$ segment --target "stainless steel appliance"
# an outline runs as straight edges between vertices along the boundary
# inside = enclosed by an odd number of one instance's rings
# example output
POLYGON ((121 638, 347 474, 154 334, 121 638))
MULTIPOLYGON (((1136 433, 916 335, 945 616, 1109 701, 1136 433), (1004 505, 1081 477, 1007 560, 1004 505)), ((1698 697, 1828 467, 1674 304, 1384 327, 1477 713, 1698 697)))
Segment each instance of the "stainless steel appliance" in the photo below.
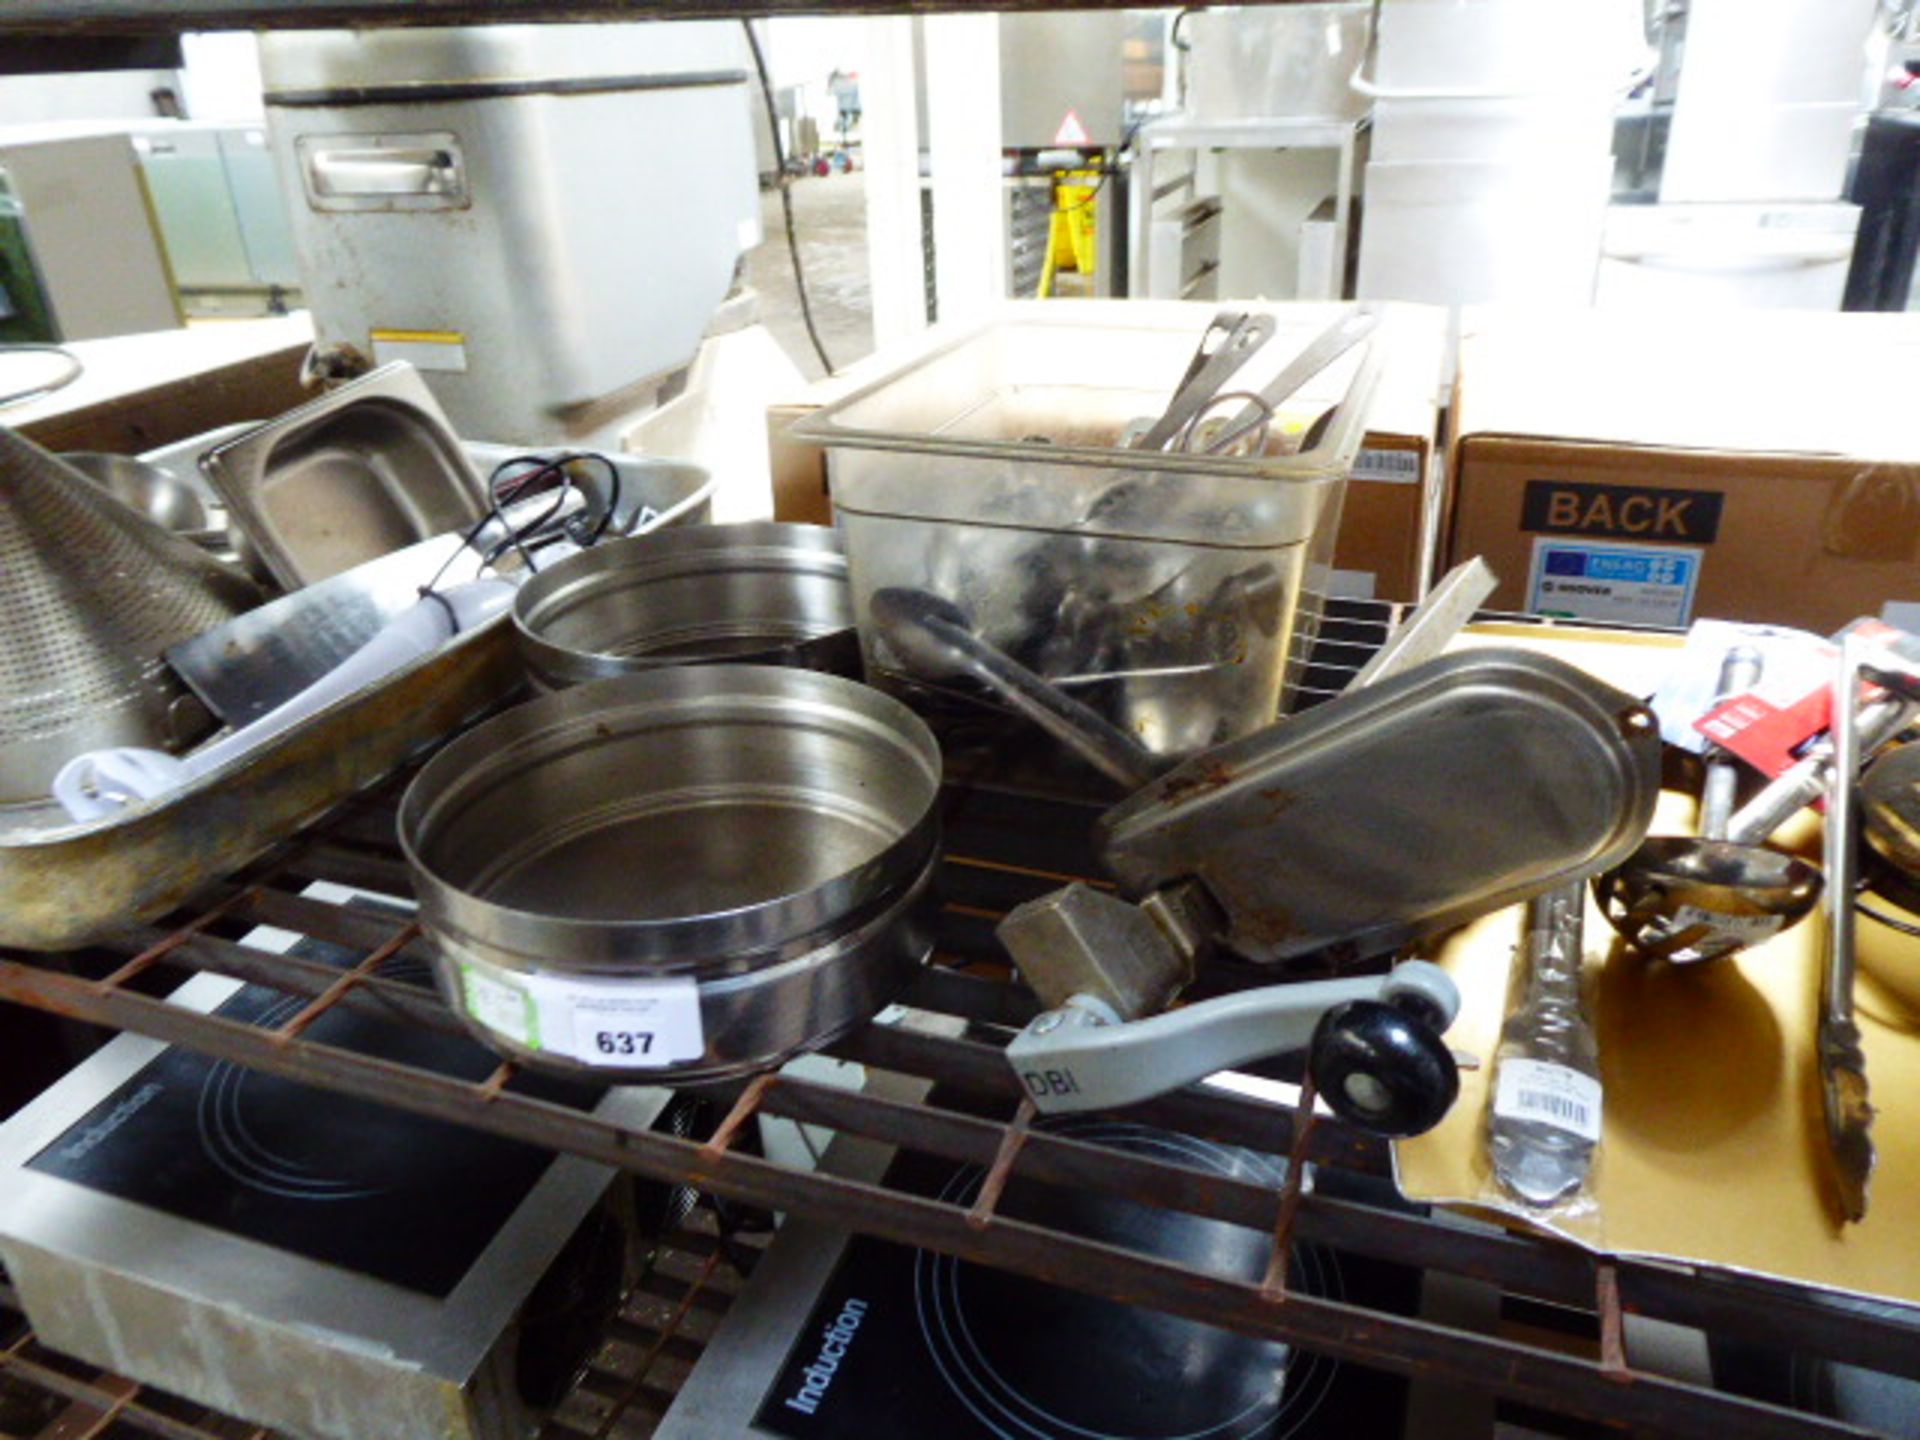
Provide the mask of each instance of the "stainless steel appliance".
MULTIPOLYGON (((864 1440, 881 1435, 946 1440, 1175 1436, 1230 1440, 1399 1435, 1406 1417, 1406 1382, 1253 1338, 807 1221, 785 1224, 655 1433, 656 1439, 864 1440)), ((1204 1263, 1217 1272, 1258 1278, 1268 1263, 1269 1238, 1256 1230, 1193 1215, 1154 1214, 1128 1200, 1014 1181, 1000 1208, 1148 1250, 1167 1262, 1204 1263)), ((1133 1156, 1172 1161, 1204 1174, 1279 1186, 1285 1160, 1233 1145, 1196 1140, 1121 1117, 1046 1119, 1039 1128, 1133 1156)), ((964 1205, 979 1195, 985 1174, 981 1167, 839 1139, 827 1153, 822 1168, 841 1174, 964 1205)), ((1290 1280, 1301 1294, 1413 1311, 1420 1297, 1415 1271, 1299 1243, 1291 1253, 1290 1280)))
POLYGON ((6 171, 30 248, 44 300, 52 312, 56 339, 70 341, 172 329, 182 324, 166 253, 154 224, 142 171, 126 126, 93 121, 8 127, 0 133, 0 168, 6 171))
POLYGON ((644 24, 282 33, 262 38, 268 128, 291 210, 296 248, 321 347, 342 347, 373 363, 407 359, 423 371, 460 434, 518 444, 587 439, 654 400, 660 380, 689 363, 732 282, 737 256, 760 238, 743 35, 733 24, 644 24))
MULTIPOLYGON (((618 1237, 590 1218, 608 1191, 612 1171, 475 1131, 333 1096, 143 1038, 119 1037, 0 1128, 0 1254, 32 1324, 49 1347, 308 1440, 520 1440, 574 1370, 540 1293, 617 1294, 624 1262, 618 1237)), ((495 1059, 462 1037, 337 1010, 316 1021, 311 1038, 473 1079, 492 1070, 495 1059)), ((245 1025, 274 1026, 302 1009, 304 998, 205 973, 175 992, 174 1003, 245 1025)), ((666 1093, 631 1089, 602 1092, 546 1085, 536 1092, 631 1126, 651 1124, 666 1093)), ((257 928, 242 943, 336 966, 355 963, 358 952, 257 928)), ((403 955, 382 969, 383 978, 426 984, 426 963, 403 955)), ((372 905, 357 912, 375 935, 397 928, 392 909, 372 905)), ((350 892, 321 884, 307 894, 339 904, 350 892)))
POLYGON ((281 313, 298 299, 299 277, 293 254, 291 233, 263 126, 211 122, 153 121, 132 127, 132 139, 182 309, 194 317, 281 313))

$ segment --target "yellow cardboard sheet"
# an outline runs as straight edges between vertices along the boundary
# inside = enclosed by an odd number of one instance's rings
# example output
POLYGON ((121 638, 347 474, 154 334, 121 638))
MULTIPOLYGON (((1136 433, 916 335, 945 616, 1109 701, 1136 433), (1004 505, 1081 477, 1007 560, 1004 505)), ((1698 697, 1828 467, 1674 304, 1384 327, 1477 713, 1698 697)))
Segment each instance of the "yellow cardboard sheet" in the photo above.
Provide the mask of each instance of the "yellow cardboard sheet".
MULTIPOLYGON (((1856 1003, 1867 1055, 1878 1159, 1865 1222, 1843 1225, 1831 1190, 1815 1044, 1822 927, 1820 914, 1735 959, 1681 967, 1650 963, 1626 953, 1590 899, 1586 930, 1588 1006, 1597 1028, 1604 1090, 1603 1136, 1590 1187, 1597 1204, 1589 1212, 1540 1225, 1592 1249, 1771 1275, 1826 1288, 1920 1303, 1920 943, 1861 916, 1856 1003)), ((1435 957, 1458 981, 1465 1001, 1448 1043, 1486 1062, 1463 1075, 1460 1099, 1440 1128, 1396 1148, 1399 1184, 1409 1198, 1474 1209, 1480 1214, 1495 1191, 1487 1156, 1485 1114, 1522 912, 1517 908, 1487 917, 1446 940, 1435 957)), ((1596 672, 1634 693, 1647 693, 1646 665, 1666 659, 1642 637, 1532 641, 1519 631, 1475 634, 1470 643, 1531 643, 1596 672)), ((1693 833, 1694 805, 1689 797, 1666 795, 1652 833, 1693 833)), ((1779 838, 1818 861, 1819 820, 1806 811, 1779 838)), ((1526 1207, 1514 1205, 1499 1218, 1540 1223, 1526 1207)))

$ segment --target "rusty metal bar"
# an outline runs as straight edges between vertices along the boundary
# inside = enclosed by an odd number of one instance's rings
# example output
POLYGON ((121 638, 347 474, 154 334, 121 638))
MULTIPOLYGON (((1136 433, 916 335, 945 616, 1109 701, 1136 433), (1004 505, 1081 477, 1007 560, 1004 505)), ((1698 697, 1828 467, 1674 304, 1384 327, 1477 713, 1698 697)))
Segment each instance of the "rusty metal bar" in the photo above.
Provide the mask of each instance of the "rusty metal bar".
POLYGON ((717 1158, 729 1150, 740 1131, 761 1107, 769 1092, 779 1079, 777 1072, 766 1072, 756 1076, 741 1092, 735 1103, 711 1136, 702 1146, 703 1158, 717 1158))
POLYGON ((404 862, 396 855, 319 838, 291 858, 285 868, 287 873, 314 880, 325 880, 350 887, 398 897, 409 897, 412 892, 410 876, 404 862))
POLYGON ((1661 1265, 1622 1262, 1617 1266, 1623 1304, 1628 1311, 1676 1324, 1738 1337, 1784 1353, 1800 1352, 1913 1379, 1920 1379, 1920 1319, 1905 1322, 1865 1311, 1841 1311, 1811 1295, 1777 1283, 1751 1282, 1743 1277, 1694 1272, 1661 1265))
POLYGON ((969 975, 945 966, 935 965, 919 970, 900 1000, 910 1006, 939 1013, 957 1015, 1014 1030, 1022 1028, 1043 1009, 1037 997, 1023 986, 969 975))
POLYGON ((73 1440, 97 1440, 121 1419, 139 1388, 136 1384, 116 1376, 107 1376, 96 1382, 98 1388, 111 1398, 111 1403, 95 1415, 93 1419, 73 1440))
POLYGON ((297 1039, 324 1013, 348 994, 374 977, 374 972, 422 932, 418 922, 408 921, 390 939, 366 955, 350 968, 337 972, 337 978, 320 994, 273 1031, 275 1038, 284 1043, 297 1039))
MULTIPOLYGON (((875 1067, 914 1075, 1014 1102, 1024 1093, 999 1047, 975 1041, 932 1036, 888 1026, 870 1026, 829 1047, 829 1053, 875 1067)), ((1121 1111, 1130 1118, 1202 1137, 1269 1151, 1290 1146, 1295 1117, 1291 1109, 1194 1087, 1121 1111)), ((1317 1124, 1309 1152, 1310 1160, 1383 1176, 1390 1170, 1384 1143, 1335 1121, 1317 1124)))
MULTIPOLYGON (((1304 1198, 1298 1229, 1299 1238, 1421 1269, 1439 1269, 1554 1302, 1580 1304, 1592 1295, 1592 1266, 1573 1248, 1500 1232, 1461 1229, 1416 1216, 1311 1194, 1304 1198)), ((1270 1230, 1277 1220, 1278 1192, 1262 1184, 1213 1175, 1179 1164, 1040 1129, 1030 1130, 1017 1167, 1022 1179, 1125 1197, 1165 1209, 1205 1216, 1257 1230, 1270 1230)), ((980 1117, 787 1078, 766 1104, 766 1113, 963 1163, 990 1166, 1001 1142, 1002 1125, 980 1117)))
POLYGON ((1600 1332, 1601 1369, 1612 1378, 1624 1382, 1632 1380, 1627 1356, 1617 1270, 1612 1260, 1602 1258, 1596 1266, 1596 1309, 1600 1332))
MULTIPOLYGON (((346 906, 268 886, 256 892, 246 908, 248 916, 259 923, 274 926, 312 938, 358 950, 371 949, 393 932, 394 915, 379 910, 346 906)), ((432 953, 428 944, 422 940, 409 949, 409 956, 426 962, 432 953)))
MULTIPOLYGON (((337 966, 307 957, 264 950, 201 933, 172 951, 164 961, 168 966, 228 976, 297 996, 318 997, 341 976, 337 966)), ((418 1025, 451 1034, 466 1034, 465 1028, 431 989, 374 975, 367 977, 338 1000, 341 1008, 394 1023, 418 1025)), ((125 943, 131 943, 148 930, 129 930, 125 943)), ((390 918, 380 928, 391 934, 390 918)))
POLYGON ((658 1342, 644 1354, 636 1373, 624 1394, 614 1398, 616 1402, 595 1433, 595 1440, 604 1440, 629 1406, 639 1397, 668 1337, 674 1334, 684 1321, 696 1295, 702 1291, 719 1263, 719 1251, 706 1259, 681 1305, 676 1308, 658 1342))
POLYGON ((1287 1294, 1295 1227, 1304 1194, 1308 1166, 1306 1154, 1317 1120, 1315 1084, 1310 1070, 1300 1090, 1299 1113, 1303 1118, 1296 1125, 1286 1173, 1278 1203, 1268 1267, 1260 1287, 1262 1295, 1275 1302, 1285 1301, 1287 1294))
POLYGON ((1004 1127, 999 1145, 983 1179, 976 1199, 967 1212, 967 1223, 976 1230, 983 1228, 991 1221, 1020 1152, 1028 1137, 1037 1110, 1030 1097, 1023 1097, 1010 1124, 1004 1127))
POLYGON ((1335 1358, 1406 1374, 1436 1376, 1562 1414, 1720 1440, 1731 1423, 1751 1438, 1862 1435, 1858 1429, 1651 1375, 1620 1386, 1591 1361, 1298 1293, 1276 1306, 1254 1285, 1196 1273, 1162 1260, 1000 1216, 976 1230, 957 1206, 817 1173, 789 1170, 737 1151, 714 1157, 692 1141, 621 1128, 564 1107, 509 1093, 486 1101, 475 1085, 307 1040, 280 1046, 269 1033, 219 1016, 198 1015, 128 991, 97 992, 84 981, 10 961, 0 961, 0 996, 88 1021, 144 1033, 239 1063, 409 1111, 480 1128, 663 1179, 684 1181, 742 1201, 811 1217, 1099 1295, 1293 1344, 1335 1358))
POLYGON ((139 952, 108 975, 95 983, 104 989, 115 988, 126 983, 191 941, 199 932, 216 922, 247 897, 248 892, 243 890, 207 910, 182 927, 159 939, 139 952))
MULTIPOLYGON (((91 1411, 112 1412, 112 1419, 163 1440, 209 1440, 208 1432, 137 1403, 137 1387, 126 1398, 119 1398, 100 1381, 81 1380, 23 1355, 0 1351, 0 1374, 11 1374, 25 1383, 91 1411)), ((102 1377, 120 1384, 130 1384, 115 1377, 102 1377)), ((24 1338, 31 1341, 31 1332, 24 1338)))
POLYGON ((490 1102, 504 1092, 505 1088, 517 1072, 517 1065, 512 1060, 502 1060, 479 1088, 482 1099, 490 1102))
MULTIPOLYGON (((1617 1267, 1624 1309, 1786 1352, 1797 1351, 1920 1380, 1920 1324, 1842 1311, 1785 1285, 1628 1260, 1617 1267)), ((1306 1201, 1301 1237, 1421 1268, 1440 1269, 1556 1303, 1586 1305, 1593 1295, 1593 1266, 1585 1255, 1569 1247, 1495 1232, 1475 1231, 1315 1196, 1306 1201)), ((787 1082, 769 1112, 983 1165, 990 1162, 1001 1130, 987 1121, 787 1082)), ((1038 1132, 1021 1171, 1062 1185, 1099 1186, 1105 1176, 1123 1176, 1128 1190, 1169 1208, 1204 1211, 1259 1229, 1272 1224, 1272 1194, 1258 1187, 1210 1186, 1205 1202, 1181 1196, 1179 1183, 1143 1172, 1134 1158, 1111 1152, 1085 1160, 1068 1141, 1038 1132)), ((167 964, 214 971, 300 995, 315 996, 340 975, 337 967, 305 957, 255 949, 201 933, 169 955, 167 964)), ((232 913, 363 949, 391 933, 391 917, 265 888, 232 913)), ((374 977, 342 999, 343 1009, 459 1035, 465 1029, 431 990, 374 977)), ((1009 996, 1031 999, 1015 987, 951 972, 929 971, 908 998, 924 1008, 967 1014, 992 1011, 1009 996)), ((941 1070, 940 1078, 992 1093, 1014 1094, 994 1046, 929 1040, 933 1054, 964 1055, 973 1083, 947 1065, 888 1064, 897 1070, 941 1070)), ((116 942, 135 952, 169 937, 157 927, 132 927, 116 942)), ((1198 1129, 1185 1114, 1167 1115, 1164 1102, 1155 1122, 1198 1129)), ((1215 1137, 1272 1148, 1269 1139, 1238 1133, 1215 1137)), ((925 1039, 888 1033, 875 1039, 896 1047, 925 1039)), ((504 1066, 485 1086, 491 1094, 515 1072, 504 1066)), ((1017 1010, 1004 1023, 1023 1023, 1017 1010)))

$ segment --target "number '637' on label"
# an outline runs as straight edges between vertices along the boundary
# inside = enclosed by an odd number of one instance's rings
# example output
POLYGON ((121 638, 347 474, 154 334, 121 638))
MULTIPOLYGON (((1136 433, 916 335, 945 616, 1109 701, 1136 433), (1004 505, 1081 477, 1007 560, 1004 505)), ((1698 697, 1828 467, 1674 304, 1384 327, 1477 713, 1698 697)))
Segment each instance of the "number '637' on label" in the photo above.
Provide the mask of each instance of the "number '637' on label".
POLYGON ((690 979, 591 981, 542 973, 517 972, 466 960, 460 964, 461 989, 468 1014, 483 1027, 525 1048, 564 1056, 591 1066, 627 1069, 652 1068, 698 1060, 705 1051, 697 982, 690 979))

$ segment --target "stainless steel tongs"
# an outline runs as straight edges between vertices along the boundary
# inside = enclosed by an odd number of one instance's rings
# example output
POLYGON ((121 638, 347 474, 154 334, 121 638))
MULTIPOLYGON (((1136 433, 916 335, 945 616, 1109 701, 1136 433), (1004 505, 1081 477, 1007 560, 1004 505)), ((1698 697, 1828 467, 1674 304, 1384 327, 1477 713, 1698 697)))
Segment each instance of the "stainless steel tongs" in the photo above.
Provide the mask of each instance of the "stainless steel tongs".
POLYGON ((1210 322, 1178 386, 1162 415, 1130 443, 1133 449, 1163 449, 1213 404, 1225 383, 1275 334, 1276 320, 1270 315, 1221 310, 1210 322))

